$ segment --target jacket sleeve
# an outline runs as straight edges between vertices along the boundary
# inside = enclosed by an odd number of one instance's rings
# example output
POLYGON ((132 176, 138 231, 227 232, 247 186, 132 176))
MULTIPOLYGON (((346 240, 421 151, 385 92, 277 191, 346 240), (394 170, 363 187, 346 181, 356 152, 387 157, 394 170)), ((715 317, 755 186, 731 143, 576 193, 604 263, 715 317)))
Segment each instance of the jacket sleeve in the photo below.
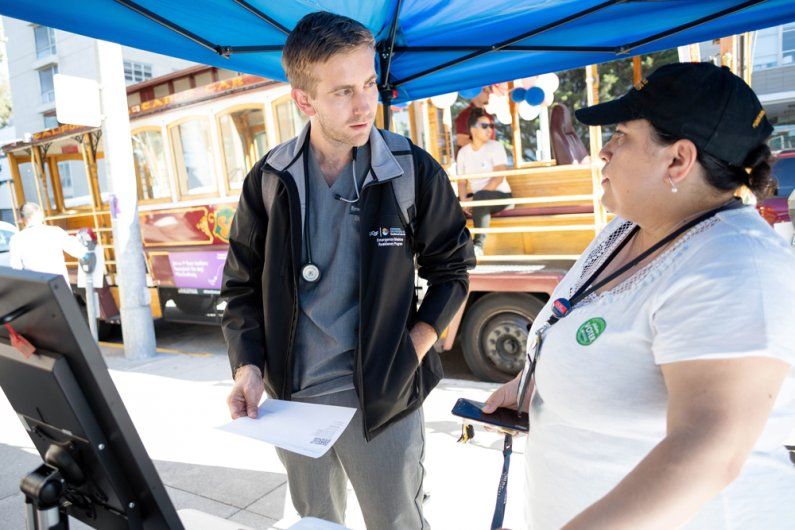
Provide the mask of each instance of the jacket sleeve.
POLYGON ((263 159, 254 166, 245 179, 229 235, 229 247, 222 279, 221 296, 227 303, 222 319, 222 329, 227 346, 233 376, 239 367, 249 364, 256 365, 265 375, 265 343, 263 329, 262 275, 264 262, 264 246, 268 220, 261 193, 263 159))
POLYGON ((468 269, 474 268, 476 262, 470 234, 466 226, 466 219, 455 195, 450 181, 442 167, 423 150, 413 146, 417 172, 417 208, 414 231, 414 247, 417 257, 419 276, 428 281, 428 291, 418 311, 417 319, 431 325, 439 337, 466 299, 469 286, 468 269))

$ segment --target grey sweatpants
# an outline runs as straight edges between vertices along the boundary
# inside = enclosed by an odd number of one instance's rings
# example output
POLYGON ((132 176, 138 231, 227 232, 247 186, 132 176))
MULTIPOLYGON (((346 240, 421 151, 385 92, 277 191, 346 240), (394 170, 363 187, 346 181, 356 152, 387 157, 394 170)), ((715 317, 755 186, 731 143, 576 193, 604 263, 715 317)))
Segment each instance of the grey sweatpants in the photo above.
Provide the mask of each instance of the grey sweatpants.
POLYGON ((365 523, 369 530, 425 530, 430 528, 422 513, 423 490, 424 422, 422 410, 417 410, 388 427, 368 443, 364 438, 361 413, 355 392, 350 390, 317 397, 296 399, 297 401, 357 408, 356 412, 347 428, 332 448, 322 457, 315 459, 277 448, 277 452, 287 471, 290 492, 294 506, 302 517, 311 516, 343 524, 347 498, 347 478, 351 483, 360 505, 365 523))

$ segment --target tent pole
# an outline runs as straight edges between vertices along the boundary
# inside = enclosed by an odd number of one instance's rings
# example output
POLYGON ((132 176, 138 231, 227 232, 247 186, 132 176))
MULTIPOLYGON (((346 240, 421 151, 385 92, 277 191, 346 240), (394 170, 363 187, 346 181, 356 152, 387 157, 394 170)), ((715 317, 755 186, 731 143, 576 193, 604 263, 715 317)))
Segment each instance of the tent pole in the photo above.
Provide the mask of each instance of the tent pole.
POLYGON ((392 85, 396 87, 426 76, 471 60, 489 53, 500 51, 509 46, 514 45, 524 40, 565 25, 573 21, 587 16, 616 4, 624 3, 627 0, 608 0, 585 10, 578 12, 529 31, 517 36, 477 51, 409 76, 403 79, 397 81, 392 85))
POLYGON ((384 130, 391 130, 391 107, 392 97, 391 91, 385 92, 382 93, 383 120, 383 124, 384 130))
POLYGON ((667 30, 665 31, 625 45, 617 47, 615 51, 616 54, 626 54, 630 52, 635 48, 645 45, 695 27, 735 13, 768 0, 749 0, 742 3, 711 14, 698 19, 667 30))
POLYGON ((266 22, 272 26, 279 31, 286 35, 290 34, 290 30, 267 15, 244 0, 232 0, 237 4, 257 17, 266 22))

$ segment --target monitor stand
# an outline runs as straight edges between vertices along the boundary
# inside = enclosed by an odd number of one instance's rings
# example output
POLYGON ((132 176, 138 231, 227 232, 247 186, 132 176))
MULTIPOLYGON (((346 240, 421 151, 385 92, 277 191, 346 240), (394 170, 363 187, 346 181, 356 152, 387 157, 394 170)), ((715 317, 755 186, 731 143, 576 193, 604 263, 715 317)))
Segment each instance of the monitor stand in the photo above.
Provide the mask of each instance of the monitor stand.
MULTIPOLYGON (((26 514, 26 530, 69 530, 69 525, 68 517, 60 509, 60 503, 63 479, 58 471, 45 464, 43 464, 24 478, 21 483, 21 489, 25 496, 26 514)), ((254 530, 247 526, 192 509, 184 509, 177 512, 186 530, 254 530)))
POLYGON ((43 464, 21 480, 20 488, 25 496, 26 530, 69 530, 68 518, 60 509, 64 481, 59 471, 52 468, 48 464, 43 464))

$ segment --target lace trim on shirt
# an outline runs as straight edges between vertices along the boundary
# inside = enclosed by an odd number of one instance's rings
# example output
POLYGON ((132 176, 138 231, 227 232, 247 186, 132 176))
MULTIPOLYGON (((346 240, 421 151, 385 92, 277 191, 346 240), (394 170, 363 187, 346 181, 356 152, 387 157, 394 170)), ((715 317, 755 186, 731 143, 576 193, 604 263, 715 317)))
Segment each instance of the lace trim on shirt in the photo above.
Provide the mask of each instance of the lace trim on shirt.
MULTIPOLYGON (((695 226, 678 239, 668 248, 646 265, 611 289, 600 293, 592 293, 576 305, 581 306, 593 303, 607 296, 616 296, 632 291, 656 278, 671 265, 674 260, 688 247, 691 240, 698 235, 707 231, 719 222, 718 217, 712 217, 695 226)), ((635 225, 628 221, 624 221, 618 228, 608 235, 590 252, 585 261, 579 279, 570 289, 569 296, 573 295, 587 279, 593 271, 605 261, 612 251, 630 232, 635 225)))

